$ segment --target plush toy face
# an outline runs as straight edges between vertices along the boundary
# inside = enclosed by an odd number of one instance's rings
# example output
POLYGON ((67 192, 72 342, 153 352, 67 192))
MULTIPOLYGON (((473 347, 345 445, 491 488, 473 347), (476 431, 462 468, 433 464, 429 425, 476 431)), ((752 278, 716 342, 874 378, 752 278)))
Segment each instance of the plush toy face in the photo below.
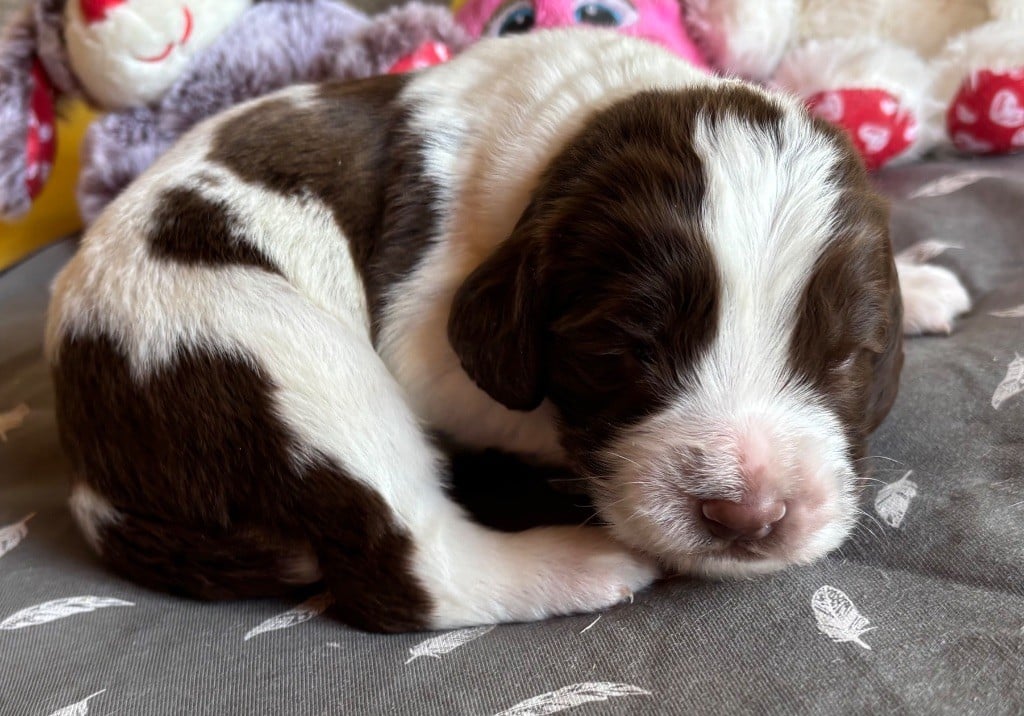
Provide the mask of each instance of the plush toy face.
POLYGON ((191 58, 209 46, 222 31, 251 5, 252 0, 68 0, 65 12, 65 35, 72 68, 93 99, 109 110, 146 104, 160 97, 180 75, 191 58))
POLYGON ((625 34, 645 38, 659 43, 696 66, 706 67, 706 63, 685 30, 681 17, 679 0, 466 0, 455 4, 456 16, 459 23, 475 37, 493 37, 524 33, 539 29, 578 25, 583 26, 616 28, 625 34))

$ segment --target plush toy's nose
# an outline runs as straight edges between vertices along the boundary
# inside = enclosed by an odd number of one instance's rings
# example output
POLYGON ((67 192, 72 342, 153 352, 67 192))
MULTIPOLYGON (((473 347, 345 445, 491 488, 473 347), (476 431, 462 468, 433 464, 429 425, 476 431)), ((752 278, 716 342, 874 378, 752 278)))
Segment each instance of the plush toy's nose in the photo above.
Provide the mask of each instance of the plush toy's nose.
POLYGON ((82 14, 86 22, 90 24, 103 21, 106 17, 108 10, 127 1, 128 0, 79 0, 82 14))

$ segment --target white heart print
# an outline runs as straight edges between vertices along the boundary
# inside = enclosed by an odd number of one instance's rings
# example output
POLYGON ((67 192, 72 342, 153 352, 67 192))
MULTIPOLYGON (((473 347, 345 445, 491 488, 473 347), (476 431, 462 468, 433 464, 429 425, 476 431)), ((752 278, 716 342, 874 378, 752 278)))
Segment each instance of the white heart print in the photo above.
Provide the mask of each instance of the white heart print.
POLYGON ((954 141, 958 146, 967 151, 980 152, 987 152, 993 150, 993 145, 990 143, 975 137, 969 133, 965 132, 959 132, 953 135, 954 141))
POLYGON ((1014 128, 1024 126, 1024 107, 1015 93, 1008 89, 1001 89, 994 95, 990 108, 989 117, 994 123, 1004 127, 1014 128))
POLYGON ((977 113, 967 106, 963 104, 957 104, 955 107, 955 115, 958 120, 966 124, 974 124, 978 119, 977 113))
POLYGON ((815 113, 821 118, 831 122, 838 122, 843 118, 845 110, 843 99, 836 93, 832 92, 828 92, 823 95, 822 99, 815 108, 815 113))
POLYGON ((898 103, 892 99, 888 98, 883 98, 879 104, 880 109, 882 113, 888 116, 891 116, 895 114, 898 108, 898 103))
POLYGON ((880 125, 869 123, 865 123, 859 127, 857 132, 858 136, 864 144, 867 152, 873 154, 880 152, 887 146, 891 137, 891 129, 880 125))

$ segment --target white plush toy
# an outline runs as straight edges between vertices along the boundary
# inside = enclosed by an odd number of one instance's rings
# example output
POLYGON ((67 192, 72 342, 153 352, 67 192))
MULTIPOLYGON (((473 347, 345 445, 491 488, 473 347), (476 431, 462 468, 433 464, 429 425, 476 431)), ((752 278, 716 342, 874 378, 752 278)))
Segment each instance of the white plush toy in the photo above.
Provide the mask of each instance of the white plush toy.
POLYGON ((172 1, 128 2, 124 0, 84 0, 66 4, 64 30, 68 54, 81 83, 97 103, 111 110, 143 105, 158 99, 181 76, 192 57, 206 49, 225 29, 248 9, 253 0, 190 0, 187 4, 172 1))
POLYGON ((951 144, 961 151, 978 154, 998 154, 1024 149, 1024 0, 688 0, 688 20, 701 38, 711 64, 720 70, 782 87, 801 95, 818 115, 846 128, 871 169, 891 161, 914 157, 941 144, 951 144))

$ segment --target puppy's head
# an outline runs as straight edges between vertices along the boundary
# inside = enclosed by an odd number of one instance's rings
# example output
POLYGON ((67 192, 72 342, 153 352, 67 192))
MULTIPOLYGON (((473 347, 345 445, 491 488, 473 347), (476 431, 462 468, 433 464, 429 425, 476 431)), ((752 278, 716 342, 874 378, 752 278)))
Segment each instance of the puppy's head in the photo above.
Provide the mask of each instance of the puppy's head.
POLYGON ((740 85, 636 95, 597 114, 551 164, 510 238, 468 278, 456 296, 449 324, 449 337, 467 372, 488 394, 512 409, 529 410, 548 398, 559 411, 562 443, 618 538, 681 571, 723 575, 762 572, 817 558, 841 543, 854 522, 859 475, 868 437, 892 406, 902 361, 901 306, 883 202, 873 191, 850 145, 840 133, 786 102, 740 85))

